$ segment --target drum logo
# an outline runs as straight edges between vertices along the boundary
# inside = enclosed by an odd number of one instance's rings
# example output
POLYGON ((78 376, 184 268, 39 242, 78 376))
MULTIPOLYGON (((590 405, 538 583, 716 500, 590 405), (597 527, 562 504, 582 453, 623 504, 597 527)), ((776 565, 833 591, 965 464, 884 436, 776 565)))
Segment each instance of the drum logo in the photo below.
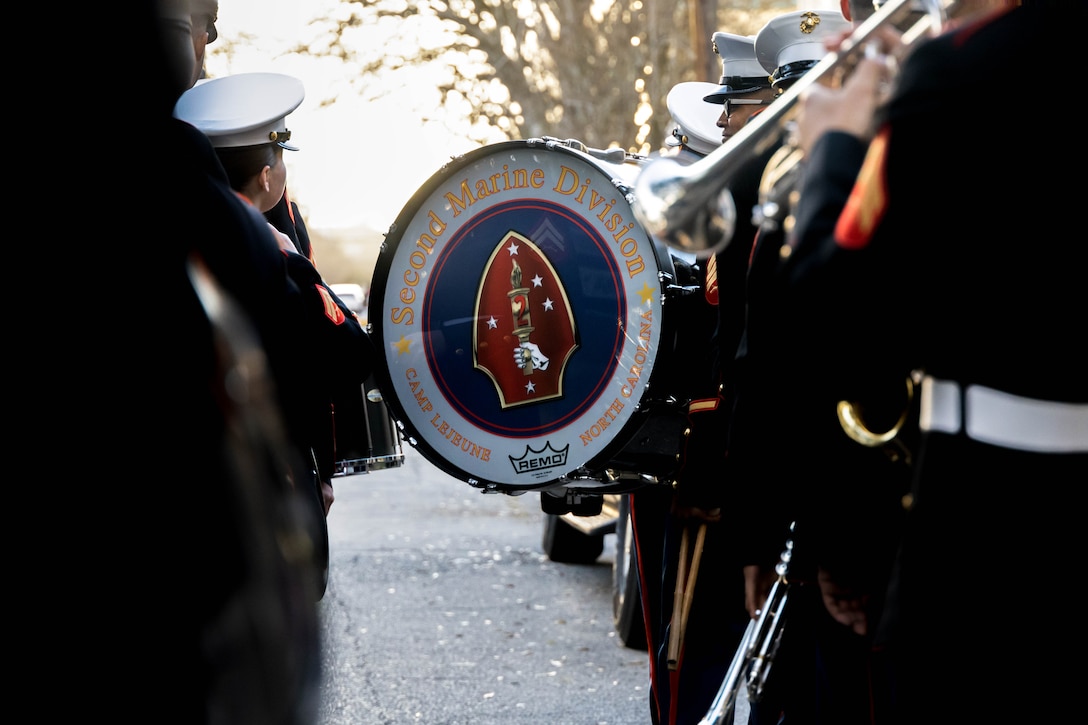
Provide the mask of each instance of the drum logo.
POLYGON ((569 449, 569 444, 558 451, 553 448, 549 440, 543 449, 537 450, 527 446, 525 453, 521 457, 508 456, 516 473, 521 473, 557 467, 565 467, 567 463, 567 456, 569 449))
POLYGON ((416 194, 394 224, 375 273, 375 294, 383 306, 374 317, 374 332, 382 340, 395 410, 425 455, 472 484, 509 490, 537 488, 576 475, 591 474, 627 443, 655 401, 646 396, 661 342, 665 279, 672 279, 670 260, 638 224, 629 205, 626 167, 601 162, 570 149, 533 142, 509 142, 473 151, 441 170, 416 194))
POLYGON ((515 231, 509 231, 496 246, 483 270, 476 297, 473 343, 474 366, 490 378, 502 408, 530 404, 561 397, 563 392, 563 380, 569 359, 578 347, 577 332, 568 295, 558 275, 540 248, 529 239, 515 231))

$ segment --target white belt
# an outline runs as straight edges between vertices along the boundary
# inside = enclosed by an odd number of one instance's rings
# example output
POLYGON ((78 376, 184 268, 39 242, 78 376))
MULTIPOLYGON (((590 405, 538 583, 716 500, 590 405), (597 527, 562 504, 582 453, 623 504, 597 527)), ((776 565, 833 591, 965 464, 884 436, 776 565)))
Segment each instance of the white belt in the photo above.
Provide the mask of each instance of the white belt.
POLYGON ((979 385, 967 385, 963 394, 959 383, 939 380, 926 376, 922 382, 920 405, 920 426, 922 430, 956 434, 964 430, 969 438, 980 442, 1011 449, 1048 453, 1088 453, 1088 405, 1026 398, 979 385))

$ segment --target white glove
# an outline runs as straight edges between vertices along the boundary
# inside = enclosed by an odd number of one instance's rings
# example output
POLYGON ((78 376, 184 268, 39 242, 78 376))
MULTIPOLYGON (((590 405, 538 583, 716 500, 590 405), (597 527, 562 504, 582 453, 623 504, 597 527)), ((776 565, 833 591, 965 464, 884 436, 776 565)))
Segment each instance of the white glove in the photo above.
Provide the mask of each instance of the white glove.
POLYGON ((523 370, 531 359, 533 369, 546 370, 549 364, 550 359, 543 355, 536 344, 529 342, 525 342, 515 349, 514 354, 515 365, 523 370))

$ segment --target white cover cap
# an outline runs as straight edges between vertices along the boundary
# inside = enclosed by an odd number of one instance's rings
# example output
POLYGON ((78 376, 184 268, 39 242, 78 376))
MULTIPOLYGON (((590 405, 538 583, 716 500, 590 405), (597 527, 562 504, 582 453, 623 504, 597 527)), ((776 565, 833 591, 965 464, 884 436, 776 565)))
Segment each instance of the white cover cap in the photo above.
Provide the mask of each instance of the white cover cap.
POLYGON ((840 11, 826 10, 812 11, 798 11, 784 14, 771 19, 755 36, 755 51, 760 64, 772 77, 773 84, 797 78, 826 56, 825 40, 853 28, 840 11))
POLYGON ((719 80, 719 87, 712 93, 704 97, 704 101, 711 103, 722 104, 729 96, 749 93, 771 87, 770 75, 756 58, 754 37, 744 36, 723 32, 715 32, 712 37, 712 44, 715 52, 722 60, 722 74, 719 80))
POLYGON ((299 150, 287 143, 291 135, 286 125, 286 117, 300 105, 305 96, 304 86, 300 80, 292 76, 276 73, 243 73, 203 81, 195 85, 180 97, 174 109, 174 115, 196 127, 209 137, 215 148, 252 146, 275 143, 288 150, 299 150))
POLYGON ((710 153, 722 144, 721 130, 717 127, 716 123, 721 111, 703 100, 707 94, 716 90, 717 85, 707 82, 693 81, 677 83, 669 92, 666 99, 667 107, 676 126, 665 145, 672 147, 683 145, 698 153, 705 155, 710 153))

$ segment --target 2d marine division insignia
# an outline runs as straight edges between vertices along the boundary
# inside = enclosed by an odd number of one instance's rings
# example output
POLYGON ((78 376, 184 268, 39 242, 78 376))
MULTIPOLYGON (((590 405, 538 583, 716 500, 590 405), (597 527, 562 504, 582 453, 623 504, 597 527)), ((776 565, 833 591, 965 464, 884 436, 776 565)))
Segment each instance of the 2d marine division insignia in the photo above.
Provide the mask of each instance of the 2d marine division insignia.
POLYGON ((485 265, 476 297, 473 349, 475 367, 490 376, 502 409, 562 397, 563 378, 569 359, 578 347, 578 335, 568 295, 555 270, 539 247, 526 237, 510 230, 496 247, 485 265))

